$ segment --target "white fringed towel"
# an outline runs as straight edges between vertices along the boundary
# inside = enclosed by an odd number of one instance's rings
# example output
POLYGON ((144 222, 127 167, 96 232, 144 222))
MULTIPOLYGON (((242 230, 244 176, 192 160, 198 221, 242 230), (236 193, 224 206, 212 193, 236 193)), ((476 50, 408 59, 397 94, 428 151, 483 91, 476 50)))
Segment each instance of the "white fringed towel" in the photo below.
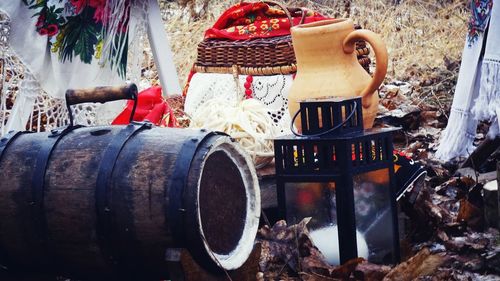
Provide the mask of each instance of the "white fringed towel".
MULTIPOLYGON (((476 133, 477 125, 479 120, 490 120, 492 124, 488 137, 493 138, 499 135, 498 118, 500 111, 500 1, 494 1, 489 20, 489 29, 485 38, 485 33, 479 33, 475 39, 467 38, 462 56, 462 62, 455 92, 449 120, 440 142, 439 148, 436 153, 436 158, 447 161, 457 157, 468 156, 474 149, 473 143, 476 133), (486 43, 484 55, 481 59, 482 46, 486 43)), ((489 1, 479 1, 484 4, 489 1)))
POLYGON ((479 96, 476 100, 472 111, 477 120, 489 120, 493 122, 492 128, 490 130, 490 137, 497 135, 499 130, 498 125, 498 117, 500 113, 500 1, 495 1, 493 6, 489 25, 489 29, 486 42, 484 58, 482 64, 480 81, 479 96))

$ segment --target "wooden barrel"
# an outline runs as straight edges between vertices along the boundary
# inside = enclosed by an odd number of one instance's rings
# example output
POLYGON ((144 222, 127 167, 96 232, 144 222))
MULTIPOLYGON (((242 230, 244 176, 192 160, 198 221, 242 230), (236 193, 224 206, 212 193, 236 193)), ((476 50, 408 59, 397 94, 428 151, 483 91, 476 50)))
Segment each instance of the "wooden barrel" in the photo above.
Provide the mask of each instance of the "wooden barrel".
POLYGON ((41 133, 14 134, 0 140, 0 271, 47 272, 86 280, 111 279, 159 280, 168 278, 166 255, 174 248, 187 248, 202 266, 227 270, 239 268, 250 255, 258 226, 260 213, 260 196, 257 179, 251 159, 228 136, 199 130, 157 128, 146 124, 132 124, 127 126, 84 127, 41 133))

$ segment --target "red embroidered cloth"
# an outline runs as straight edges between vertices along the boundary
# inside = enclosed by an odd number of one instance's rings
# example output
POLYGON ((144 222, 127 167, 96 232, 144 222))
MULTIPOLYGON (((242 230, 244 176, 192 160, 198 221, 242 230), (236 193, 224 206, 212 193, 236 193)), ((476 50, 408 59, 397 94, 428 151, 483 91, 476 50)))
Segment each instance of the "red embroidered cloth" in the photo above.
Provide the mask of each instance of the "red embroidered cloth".
MULTIPOLYGON (((142 121, 147 120, 158 126, 165 127, 178 127, 176 118, 175 117, 173 111, 168 104, 162 97, 162 91, 161 87, 151 87, 139 93, 137 106, 133 120, 136 121, 142 121)), ((129 123, 130 117, 133 107, 134 102, 131 99, 122 113, 120 113, 112 123, 114 125, 125 125, 129 123)))
MULTIPOLYGON (((242 2, 233 6, 224 12, 217 21, 212 28, 208 29, 205 34, 205 38, 213 38, 237 40, 243 40, 255 38, 261 38, 290 35, 290 22, 284 11, 278 8, 272 7, 265 3, 261 2, 242 2)), ((320 20, 328 19, 316 12, 305 9, 306 15, 304 23, 308 23, 320 20)), ((292 16, 294 26, 299 24, 302 17, 301 13, 293 13, 292 16)))

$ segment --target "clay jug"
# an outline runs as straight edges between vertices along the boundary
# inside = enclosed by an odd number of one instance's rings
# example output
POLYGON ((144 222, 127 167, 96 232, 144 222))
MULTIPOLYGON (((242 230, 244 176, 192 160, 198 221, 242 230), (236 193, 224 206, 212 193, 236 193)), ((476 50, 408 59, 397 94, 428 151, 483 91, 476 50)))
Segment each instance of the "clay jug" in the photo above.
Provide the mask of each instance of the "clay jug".
MULTIPOLYGON (((355 30, 351 19, 334 19, 299 25, 291 29, 292 40, 297 62, 297 73, 289 95, 289 110, 292 117, 299 109, 298 101, 306 99, 335 96, 342 97, 362 96, 363 114, 363 119, 364 128, 372 128, 378 109, 378 96, 377 91, 384 79, 387 72, 388 57, 386 48, 380 36, 369 30, 355 30), (376 69, 372 78, 362 67, 359 63, 355 51, 355 41, 364 40, 370 44, 374 52, 376 60, 376 69)), ((295 124, 300 132, 300 118, 296 119, 295 124)))

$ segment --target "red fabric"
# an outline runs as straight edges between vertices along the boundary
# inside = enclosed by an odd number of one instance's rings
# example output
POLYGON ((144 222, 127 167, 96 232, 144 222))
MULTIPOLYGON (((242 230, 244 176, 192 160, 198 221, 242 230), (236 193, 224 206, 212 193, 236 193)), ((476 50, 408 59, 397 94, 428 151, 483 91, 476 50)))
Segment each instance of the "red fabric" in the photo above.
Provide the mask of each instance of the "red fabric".
MULTIPOLYGON (((167 127, 178 127, 177 121, 172 110, 166 101, 162 98, 162 91, 161 87, 151 87, 139 93, 137 106, 133 120, 136 121, 143 121, 147 120, 158 126, 167 127)), ((134 101, 131 100, 127 102, 126 107, 123 112, 118 115, 112 123, 114 125, 125 125, 129 123, 130 117, 133 107, 134 101)))
MULTIPOLYGON (((237 40, 244 40, 254 38, 261 38, 290 35, 290 23, 288 18, 284 12, 279 8, 271 7, 267 4, 262 2, 256 2, 252 3, 246 2, 241 2, 225 11, 217 21, 212 28, 208 29, 205 34, 205 38, 213 38, 237 40)), ((325 17, 313 11, 307 10, 307 14, 304 23, 308 23, 326 19, 325 17)), ((302 15, 293 16, 293 21, 294 25, 299 25, 302 15)))
POLYGON ((183 90, 183 96, 186 96, 188 91, 191 80, 196 72, 195 73, 194 69, 191 69, 190 73, 188 75, 187 81, 183 90))

